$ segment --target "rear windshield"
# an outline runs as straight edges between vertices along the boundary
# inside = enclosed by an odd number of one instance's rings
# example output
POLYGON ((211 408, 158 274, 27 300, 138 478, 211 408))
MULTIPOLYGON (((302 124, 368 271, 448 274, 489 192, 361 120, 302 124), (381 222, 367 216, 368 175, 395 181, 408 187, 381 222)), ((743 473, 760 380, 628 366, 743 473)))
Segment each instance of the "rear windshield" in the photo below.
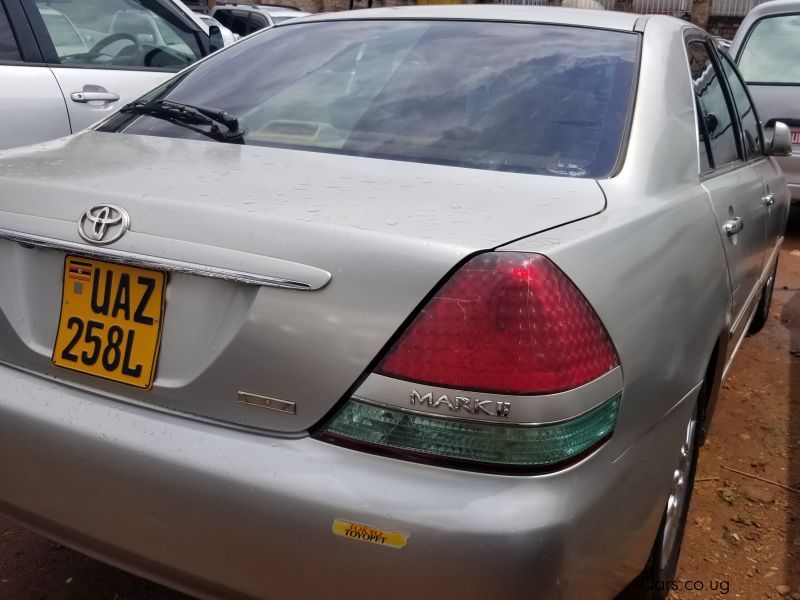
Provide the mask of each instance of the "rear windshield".
POLYGON ((758 21, 746 41, 738 60, 740 71, 747 83, 784 84, 800 85, 800 14, 796 15, 784 15, 766 18, 758 21))
MULTIPOLYGON (((268 30, 226 50, 154 93, 152 97, 223 109, 237 117, 246 131, 245 144, 287 148, 506 171, 596 178, 610 174, 618 160, 630 104, 638 49, 638 34, 555 25, 462 21, 359 20, 293 24, 268 30)), ((188 129, 150 117, 121 117, 103 128, 131 133, 207 140, 188 129)))

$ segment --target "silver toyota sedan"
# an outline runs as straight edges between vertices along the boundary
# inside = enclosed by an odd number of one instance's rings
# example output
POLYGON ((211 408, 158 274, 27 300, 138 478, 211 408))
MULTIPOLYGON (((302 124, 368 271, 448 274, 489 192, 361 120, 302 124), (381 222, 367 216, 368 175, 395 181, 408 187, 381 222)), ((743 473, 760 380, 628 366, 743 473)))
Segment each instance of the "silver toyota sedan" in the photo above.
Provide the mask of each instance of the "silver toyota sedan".
POLYGON ((207 598, 608 598, 624 590, 638 597, 663 597, 674 576, 699 447, 706 436, 721 382, 745 336, 765 324, 789 205, 788 189, 773 157, 790 151, 790 130, 779 122, 763 130, 737 69, 704 32, 679 19, 580 10, 478 5, 371 10, 318 16, 273 27, 199 62, 86 133, 0 154, 0 513, 62 543, 180 590, 207 598))

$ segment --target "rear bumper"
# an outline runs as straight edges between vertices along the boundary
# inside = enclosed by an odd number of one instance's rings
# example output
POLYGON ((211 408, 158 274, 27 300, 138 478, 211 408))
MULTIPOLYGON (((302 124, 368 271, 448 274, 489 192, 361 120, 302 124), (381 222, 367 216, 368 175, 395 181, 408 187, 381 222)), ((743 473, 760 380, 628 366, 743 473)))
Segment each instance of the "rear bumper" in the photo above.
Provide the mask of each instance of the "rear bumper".
POLYGON ((0 512, 39 532, 123 568, 200 596, 281 598, 338 597, 408 598, 413 596, 476 598, 607 598, 621 589, 643 566, 658 525, 675 458, 682 430, 693 408, 692 394, 677 404, 658 424, 618 458, 609 455, 609 444, 569 470, 539 477, 514 477, 462 472, 363 454, 307 438, 282 439, 235 430, 112 401, 0 365, 0 512), (406 547, 398 550, 335 536, 330 529, 336 517, 410 535, 406 547))

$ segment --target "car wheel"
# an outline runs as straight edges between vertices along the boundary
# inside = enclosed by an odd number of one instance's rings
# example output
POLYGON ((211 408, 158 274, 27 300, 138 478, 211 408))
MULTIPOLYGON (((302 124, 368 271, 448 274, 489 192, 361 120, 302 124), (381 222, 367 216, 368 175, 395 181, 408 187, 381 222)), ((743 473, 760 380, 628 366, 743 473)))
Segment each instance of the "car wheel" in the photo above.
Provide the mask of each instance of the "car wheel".
POLYGON ((763 288, 757 309, 748 331, 748 335, 753 335, 761 330, 767 322, 773 293, 777 269, 777 259, 774 267, 763 288))
MULTIPOLYGON (((616 600, 638 599, 647 600, 663 600, 670 590, 674 580, 693 488, 699 448, 699 437, 698 410, 696 406, 692 417, 686 426, 684 438, 680 450, 679 462, 674 472, 667 502, 656 539, 644 570, 616 600)), ((705 383, 701 389, 701 395, 707 391, 705 383)))

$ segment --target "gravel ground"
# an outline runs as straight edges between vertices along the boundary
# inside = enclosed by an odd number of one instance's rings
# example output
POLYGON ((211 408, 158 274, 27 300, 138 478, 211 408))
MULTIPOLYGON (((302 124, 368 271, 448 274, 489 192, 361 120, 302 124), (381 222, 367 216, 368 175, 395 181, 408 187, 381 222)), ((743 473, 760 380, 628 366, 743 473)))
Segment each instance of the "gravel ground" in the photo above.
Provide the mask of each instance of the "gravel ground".
MULTIPOLYGON (((780 263, 770 319, 762 332, 744 342, 720 397, 709 441, 701 452, 697 479, 678 576, 670 596, 673 600, 700 598, 785 598, 800 600, 800 210, 794 209, 780 263)), ((187 597, 104 564, 41 537, 0 518, 0 600, 179 600, 187 597)))
POLYGON ((786 242, 779 258, 779 268, 769 321, 761 332, 744 341, 719 400, 709 440, 701 451, 696 483, 678 575, 679 583, 671 598, 788 598, 800 600, 800 206, 791 213, 786 242), (703 591, 687 590, 689 581, 692 588, 703 586, 703 591), (795 488, 791 492, 780 485, 795 488), (728 593, 722 593, 726 582, 728 593))

